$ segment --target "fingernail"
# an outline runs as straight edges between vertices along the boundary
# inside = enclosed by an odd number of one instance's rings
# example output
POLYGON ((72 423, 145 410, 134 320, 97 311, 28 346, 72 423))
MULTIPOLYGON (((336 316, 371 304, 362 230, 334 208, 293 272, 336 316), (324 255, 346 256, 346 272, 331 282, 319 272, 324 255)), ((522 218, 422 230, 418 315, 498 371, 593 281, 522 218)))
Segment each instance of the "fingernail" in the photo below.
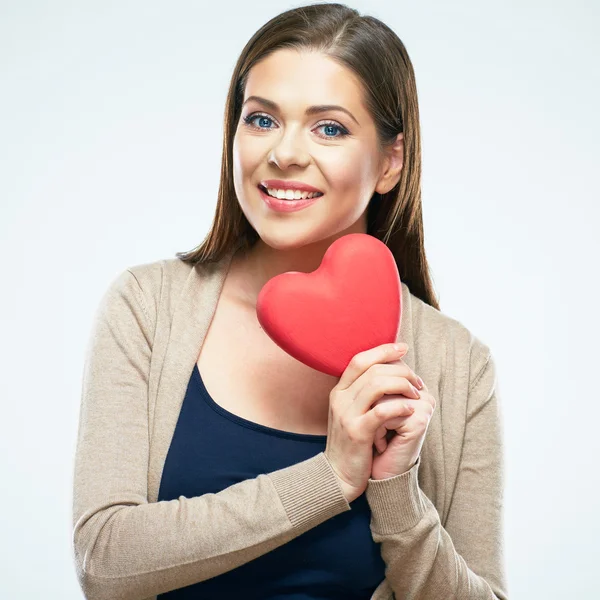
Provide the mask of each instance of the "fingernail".
POLYGON ((416 387, 411 384, 411 387, 413 391, 417 397, 418 398, 420 398, 420 394, 417 389, 416 387))
POLYGON ((419 389, 423 389, 424 385, 424 383, 422 379, 418 376, 417 375, 417 380, 419 384, 419 389))

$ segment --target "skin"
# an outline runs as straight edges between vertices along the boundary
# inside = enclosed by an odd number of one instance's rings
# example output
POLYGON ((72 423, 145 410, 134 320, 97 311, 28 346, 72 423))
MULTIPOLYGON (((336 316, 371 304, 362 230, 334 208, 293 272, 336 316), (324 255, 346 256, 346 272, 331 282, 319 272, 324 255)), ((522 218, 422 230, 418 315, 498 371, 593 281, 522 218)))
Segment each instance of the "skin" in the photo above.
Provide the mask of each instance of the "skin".
POLYGON ((253 306, 262 287, 272 277, 287 271, 311 272, 319 266, 326 250, 335 239, 350 233, 367 233, 366 212, 373 192, 386 193, 399 182, 403 161, 403 133, 399 134, 392 149, 382 153, 378 150, 375 125, 362 101, 362 85, 351 72, 321 53, 281 49, 255 65, 250 72, 243 100, 256 95, 273 101, 280 107, 277 112, 254 100, 243 105, 233 142, 234 186, 241 209, 261 238, 252 250, 244 254, 237 253, 232 264, 232 273, 240 273, 240 300, 253 306), (310 184, 325 194, 317 202, 301 211, 287 214, 273 211, 261 199, 257 184, 264 179, 296 180, 310 184), (334 104, 347 108, 357 122, 340 110, 309 116, 305 115, 306 108, 318 104, 334 104), (243 118, 258 111, 268 117, 255 117, 249 127, 243 118), (321 124, 326 121, 334 121, 342 127, 321 124), (341 138, 344 129, 350 133, 341 138))
MULTIPOLYGON (((235 253, 228 273, 234 282, 236 300, 250 311, 255 310, 258 294, 268 279, 288 271, 311 272, 318 268, 327 249, 336 239, 348 233, 367 233, 366 213, 373 192, 386 193, 398 183, 403 165, 404 141, 401 132, 392 147, 381 152, 378 147, 375 124, 362 101, 363 93, 360 81, 347 69, 321 53, 281 49, 253 66, 248 78, 240 119, 237 125, 233 146, 233 174, 235 191, 243 213, 261 237, 251 251, 235 253), (299 212, 279 213, 269 208, 261 198, 257 185, 263 179, 297 180, 309 184, 325 193, 317 202, 299 212), (352 116, 336 110, 309 116, 305 113, 307 107, 320 104, 335 104, 346 108, 352 116), (278 110, 254 100, 245 101, 251 96, 259 96, 277 103, 278 110), (244 117, 254 116, 250 124, 245 123, 244 117)), ((409 416, 398 416, 379 428, 375 435, 377 456, 365 456, 373 478, 387 478, 407 471, 418 457, 435 401, 424 388, 423 393, 428 402, 412 400, 415 412, 409 416), (388 429, 396 431, 395 437, 388 442, 385 438, 388 429)), ((342 394, 356 407, 366 380, 381 377, 381 371, 370 370, 342 394)), ((388 375, 415 380, 415 375, 402 360, 388 366, 388 375)), ((354 498, 364 486, 340 476, 347 498, 354 498)), ((338 474, 344 471, 344 456, 337 463, 333 457, 330 461, 338 474)), ((362 398, 370 404, 374 399, 362 398)))

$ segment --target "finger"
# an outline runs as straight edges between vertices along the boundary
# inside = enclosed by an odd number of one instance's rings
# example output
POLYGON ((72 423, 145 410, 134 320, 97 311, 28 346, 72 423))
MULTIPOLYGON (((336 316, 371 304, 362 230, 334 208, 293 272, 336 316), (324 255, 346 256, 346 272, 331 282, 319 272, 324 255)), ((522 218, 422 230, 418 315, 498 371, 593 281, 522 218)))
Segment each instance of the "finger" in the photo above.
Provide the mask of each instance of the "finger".
POLYGON ((387 445, 386 437, 388 430, 385 424, 382 424, 377 430, 375 434, 374 440, 374 444, 378 452, 382 453, 387 445))
POLYGON ((411 398, 417 400, 421 397, 419 393, 406 378, 401 377, 380 376, 376 378, 365 379, 363 385, 356 394, 353 402, 348 406, 349 416, 354 417, 358 417, 364 414, 372 408, 374 403, 380 405, 387 402, 391 402, 398 398, 386 398, 386 396, 396 396, 400 395, 407 399, 411 398))
POLYGON ((410 376, 404 373, 401 374, 410 379, 413 384, 416 387, 421 390, 429 391, 427 386, 424 380, 415 373, 406 363, 402 358, 397 360, 390 361, 385 365, 399 366, 401 365, 405 367, 410 376))
POLYGON ((385 427, 386 431, 386 436, 388 431, 393 431, 398 429, 406 424, 408 419, 410 419, 414 413, 406 416, 396 417, 391 419, 385 422, 383 426, 385 427))
POLYGON ((374 445, 377 452, 381 454, 385 451, 390 440, 389 434, 397 432, 399 428, 403 426, 412 415, 405 415, 407 416, 396 417, 392 418, 381 425, 376 432, 374 440, 374 445))
POLYGON ((359 428, 363 429, 375 439, 375 432, 387 421, 393 418, 403 416, 409 416, 414 413, 414 408, 406 403, 406 401, 398 400, 397 401, 380 404, 376 406, 361 417, 362 422, 359 428))
POLYGON ((376 450, 379 454, 383 454, 387 447, 387 441, 385 437, 385 436, 382 438, 380 438, 374 442, 374 443, 376 450))
POLYGON ((377 373, 406 377, 412 384, 415 388, 420 389, 420 379, 412 369, 401 359, 390 361, 384 364, 373 365, 369 370, 371 371, 375 369, 377 373))
POLYGON ((401 349, 396 349, 395 344, 392 343, 388 344, 383 344, 354 355, 348 364, 336 386, 337 390, 343 390, 349 387, 365 372, 374 364, 388 362, 392 360, 396 360, 405 355, 408 349, 408 345, 403 343, 401 349))
POLYGON ((415 400, 407 399, 403 401, 409 406, 413 406, 414 410, 413 414, 414 418, 412 425, 412 429, 419 430, 424 426, 427 428, 430 421, 435 410, 429 402, 422 400, 415 400))

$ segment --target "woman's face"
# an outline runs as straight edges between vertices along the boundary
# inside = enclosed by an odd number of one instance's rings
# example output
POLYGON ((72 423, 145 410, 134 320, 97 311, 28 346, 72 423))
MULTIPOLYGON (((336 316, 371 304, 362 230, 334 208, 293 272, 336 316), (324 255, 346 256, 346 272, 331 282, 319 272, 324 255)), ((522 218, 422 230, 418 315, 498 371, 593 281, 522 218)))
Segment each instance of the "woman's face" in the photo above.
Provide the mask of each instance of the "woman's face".
POLYGON ((366 232, 366 210, 374 191, 385 193, 397 183, 402 163, 402 133, 391 161, 378 150, 375 124, 363 104, 360 83, 351 72, 321 53, 281 49, 259 62, 251 69, 244 94, 244 102, 233 142, 233 168, 234 186, 241 209, 262 240, 272 248, 290 249, 356 232, 366 232), (265 202, 258 187, 259 182, 270 179, 304 182, 323 192, 323 196, 305 208, 295 212, 277 212, 265 202), (307 109, 315 105, 339 105, 349 112, 331 109, 308 115, 307 109), (263 103, 254 96, 268 100, 276 106, 263 103))

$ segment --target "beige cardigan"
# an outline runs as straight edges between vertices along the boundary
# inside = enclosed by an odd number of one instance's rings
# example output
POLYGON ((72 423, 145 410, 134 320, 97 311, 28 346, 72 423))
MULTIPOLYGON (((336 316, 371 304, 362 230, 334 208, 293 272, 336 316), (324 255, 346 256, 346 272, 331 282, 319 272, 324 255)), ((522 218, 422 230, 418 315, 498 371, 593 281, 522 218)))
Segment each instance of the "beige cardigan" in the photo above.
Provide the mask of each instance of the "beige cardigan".
MULTIPOLYGON (((192 266, 174 258, 130 267, 113 280, 99 303, 86 352, 74 470, 73 543, 76 574, 86 598, 93 600, 154 600, 156 595, 211 578, 261 556, 350 507, 323 452, 302 462, 237 483, 215 494, 157 502, 162 471, 186 389, 216 305, 231 258, 231 252, 217 264, 192 266)), ((401 327, 398 340, 407 342, 410 349, 404 360, 425 382, 438 401, 418 461, 410 471, 390 479, 369 481, 366 495, 371 511, 371 530, 386 565, 386 575, 371 599, 475 600, 508 598, 503 553, 503 431, 495 364, 488 347, 462 325, 412 295, 403 282, 401 327)))

